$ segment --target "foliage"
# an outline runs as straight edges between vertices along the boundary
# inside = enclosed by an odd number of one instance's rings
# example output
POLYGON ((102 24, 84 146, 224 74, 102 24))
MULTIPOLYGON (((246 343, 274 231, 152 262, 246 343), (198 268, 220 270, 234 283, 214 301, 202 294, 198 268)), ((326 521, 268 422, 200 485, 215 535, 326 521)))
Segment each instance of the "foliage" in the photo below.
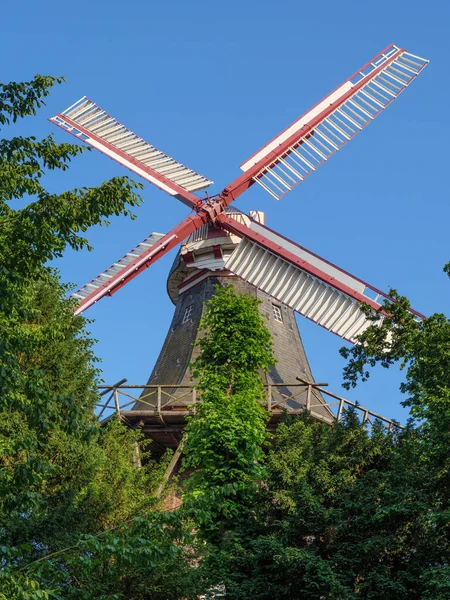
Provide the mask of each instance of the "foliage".
POLYGON ((270 335, 264 324, 258 309, 258 300, 245 295, 237 294, 232 286, 217 287, 215 295, 207 304, 201 324, 205 334, 199 339, 200 354, 193 364, 192 369, 202 401, 197 407, 195 416, 190 420, 186 428, 186 435, 184 467, 194 469, 193 473, 187 483, 187 489, 183 499, 185 511, 193 517, 205 538, 218 542, 226 529, 229 532, 238 525, 239 519, 251 508, 258 481, 263 477, 263 444, 267 438, 266 427, 267 414, 262 404, 265 394, 259 371, 267 371, 270 364, 274 363, 270 335))
POLYGON ((448 497, 449 484, 450 388, 450 322, 438 313, 420 321, 409 312, 409 302, 394 291, 377 315, 363 308, 373 323, 360 337, 358 346, 340 350, 349 361, 343 372, 347 388, 370 376, 369 368, 378 363, 388 368, 397 363, 406 373, 401 389, 407 396, 403 404, 411 409, 412 418, 405 430, 388 434, 378 422, 369 435, 352 411, 347 412, 345 421, 330 428, 314 421, 306 415, 301 419, 288 419, 278 428, 275 444, 268 455, 266 476, 251 517, 241 522, 239 536, 230 539, 216 556, 215 567, 229 598, 252 598, 261 600, 313 598, 418 600, 429 599, 443 600, 450 597, 450 509, 448 497))
POLYGON ((215 566, 227 590, 227 599, 252 598, 259 600, 283 600, 329 598, 349 599, 418 600, 424 598, 447 598, 449 589, 448 564, 450 545, 448 533, 448 511, 442 510, 429 479, 429 470, 423 461, 418 432, 409 429, 402 433, 387 434, 379 423, 369 437, 354 413, 348 412, 346 421, 329 428, 306 417, 287 420, 278 427, 275 445, 269 453, 265 483, 254 505, 254 516, 242 523, 238 538, 232 538, 217 556, 215 566))
MULTIPOLYGON (((78 538, 77 543, 60 553, 54 553, 45 560, 28 564, 26 571, 33 574, 34 580, 45 581, 54 597, 60 599, 105 600, 122 598, 168 600, 175 598, 196 598, 202 574, 201 570, 191 568, 197 557, 196 542, 192 534, 187 531, 179 514, 154 511, 143 518, 137 517, 97 535, 86 534, 78 538)), ((10 578, 6 583, 11 586, 15 579, 10 578)), ((17 574, 22 577, 20 567, 17 574)))
MULTIPOLYGON (((51 193, 44 187, 44 174, 54 170, 66 170, 71 159, 84 151, 81 146, 56 143, 51 136, 41 139, 17 137, 0 140, 0 529, 0 598, 11 600, 33 600, 51 598, 97 599, 102 598, 179 598, 182 576, 187 590, 197 573, 185 578, 194 550, 186 551, 187 542, 180 519, 157 513, 155 496, 169 457, 158 466, 143 452, 145 466, 136 468, 135 447, 143 442, 139 433, 128 429, 114 419, 101 431, 93 418, 98 372, 85 318, 73 316, 73 302, 63 299, 69 289, 60 283, 59 274, 46 262, 61 255, 67 246, 77 250, 90 245, 83 234, 93 224, 105 224, 112 214, 129 214, 129 208, 138 205, 137 185, 125 177, 115 178, 94 188, 51 193)), ((31 82, 0 84, 0 125, 6 125, 28 115, 34 115, 59 78, 36 76, 31 82)))
POLYGON ((365 380, 371 375, 366 366, 371 367, 378 363, 386 367, 399 363, 401 368, 406 370, 405 380, 401 385, 401 391, 408 397, 401 403, 410 409, 411 416, 419 423, 420 439, 424 456, 423 460, 428 462, 433 473, 436 468, 436 484, 447 492, 450 481, 450 456, 448 452, 450 445, 450 322, 443 314, 436 314, 420 320, 416 319, 408 310, 410 306, 408 300, 392 291, 391 296, 397 301, 393 303, 386 301, 378 313, 368 315, 373 324, 360 336, 360 344, 350 349, 344 348, 340 353, 349 360, 344 370, 345 387, 354 386, 359 379, 365 380), (383 316, 381 310, 388 315, 383 316))
MULTIPOLYGON (((15 137, 0 140, 0 258, 2 266, 10 272, 22 275, 33 275, 36 269, 41 270, 44 261, 60 256, 67 245, 76 250, 89 246, 87 239, 79 234, 94 224, 107 224, 108 216, 123 214, 133 216, 128 209, 139 204, 141 199, 134 191, 143 187, 126 177, 116 177, 96 187, 68 190, 58 194, 52 193, 45 189, 42 179, 46 172, 57 170, 66 171, 71 159, 86 151, 86 147, 68 143, 57 144, 51 135, 39 141, 32 137, 15 137), (33 201, 18 211, 10 203, 27 197, 33 201)), ((37 75, 31 82, 0 84, 0 125, 35 113, 44 103, 42 99, 48 95, 52 86, 61 82, 62 78, 46 77, 37 75)))
MULTIPOLYGON (((0 323, 2 343, 0 347, 0 410, 3 416, 0 423, 0 444, 3 467, 0 473, 1 504, 4 511, 12 510, 14 514, 26 514, 42 501, 39 490, 42 481, 53 469, 52 462, 46 458, 46 449, 52 437, 56 439, 60 432, 84 441, 91 435, 91 413, 95 396, 96 370, 93 364, 92 342, 86 335, 84 319, 72 317, 70 304, 62 301, 67 289, 60 285, 57 273, 46 265, 46 260, 60 255, 67 245, 77 249, 87 245, 87 240, 76 233, 96 223, 105 223, 105 217, 127 211, 127 206, 137 205, 140 199, 133 190, 137 186, 126 178, 116 178, 96 188, 67 191, 60 194, 48 194, 41 181, 46 171, 66 169, 71 159, 84 150, 81 146, 57 143, 50 136, 42 140, 18 137, 0 140, 0 323), (14 201, 28 198, 31 202, 23 208, 13 208, 14 201)), ((52 87, 63 79, 37 75, 31 82, 0 84, 0 123, 4 125, 23 117, 35 114, 52 87)))
MULTIPOLYGON (((365 309, 373 324, 361 336, 359 345, 341 352, 349 361, 343 373, 348 387, 368 378, 370 366, 400 364, 406 374, 402 389, 413 418, 405 430, 388 434, 376 423, 370 436, 352 411, 334 428, 315 422, 307 415, 280 424, 274 444, 267 449, 261 373, 274 363, 269 335, 258 312, 257 301, 225 287, 209 302, 202 324, 204 331, 193 373, 203 400, 187 427, 184 467, 193 470, 184 495, 184 509, 175 513, 160 512, 155 494, 170 456, 158 464, 151 460, 139 432, 126 429, 117 418, 100 430, 93 417, 98 372, 85 318, 74 316, 58 273, 47 264, 68 246, 76 250, 90 245, 84 235, 89 225, 105 224, 112 214, 125 214, 140 201, 134 184, 126 178, 115 178, 97 187, 50 194, 42 184, 45 172, 64 169, 84 149, 70 144, 56 144, 53 139, 15 138, 0 141, 0 562, 0 600, 194 599, 203 591, 225 583, 227 598, 265 600, 336 598, 340 599, 445 600, 450 597, 450 510, 448 497, 450 465, 450 322, 441 314, 419 321, 410 314, 408 301, 392 291, 394 301, 383 304, 384 315, 365 309), (144 466, 136 467, 136 444, 141 446, 144 466)), ((31 82, 0 84, 0 126, 35 113, 59 78, 36 76, 31 82)))

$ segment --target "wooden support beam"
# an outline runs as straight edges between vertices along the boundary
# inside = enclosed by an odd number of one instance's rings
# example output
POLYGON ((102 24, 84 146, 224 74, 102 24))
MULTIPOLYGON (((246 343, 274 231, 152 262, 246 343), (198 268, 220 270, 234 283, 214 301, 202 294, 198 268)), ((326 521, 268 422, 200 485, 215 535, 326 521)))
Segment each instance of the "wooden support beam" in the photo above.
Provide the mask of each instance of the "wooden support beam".
POLYGON ((171 460, 168 466, 164 475, 163 480, 156 492, 156 497, 159 499, 170 478, 181 456, 183 448, 183 439, 182 439, 171 460))

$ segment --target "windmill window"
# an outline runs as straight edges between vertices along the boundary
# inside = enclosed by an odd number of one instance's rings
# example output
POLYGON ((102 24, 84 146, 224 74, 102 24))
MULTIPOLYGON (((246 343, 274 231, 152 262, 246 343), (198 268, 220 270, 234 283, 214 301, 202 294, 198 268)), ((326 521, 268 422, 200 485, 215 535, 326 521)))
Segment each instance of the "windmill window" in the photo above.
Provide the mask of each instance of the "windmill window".
POLYGON ((183 317, 182 324, 183 324, 189 321, 190 320, 193 309, 193 305, 191 303, 186 309, 183 317))
POLYGON ((280 307, 274 304, 272 304, 272 308, 273 316, 275 320, 282 323, 283 321, 282 313, 280 307))

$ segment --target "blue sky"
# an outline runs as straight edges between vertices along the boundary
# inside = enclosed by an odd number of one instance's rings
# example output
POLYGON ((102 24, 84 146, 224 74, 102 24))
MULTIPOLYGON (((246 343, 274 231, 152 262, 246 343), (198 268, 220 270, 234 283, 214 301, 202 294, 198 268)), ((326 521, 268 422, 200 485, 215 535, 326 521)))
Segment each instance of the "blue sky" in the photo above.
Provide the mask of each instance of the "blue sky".
MULTIPOLYGON (((69 137, 46 120, 85 94, 153 145, 216 182, 212 190, 218 192, 240 173, 238 165, 391 42, 432 61, 418 79, 380 117, 318 171, 277 203, 261 189, 250 189, 237 203, 242 210, 263 209, 269 226, 379 288, 397 287, 421 313, 448 312, 450 285, 441 268, 450 258, 448 231, 450 216, 448 184, 448 100, 450 89, 448 74, 450 6, 446 1, 373 3, 351 1, 308 3, 281 0, 275 5, 264 0, 213 2, 82 1, 66 5, 51 1, 23 1, 3 6, 0 27, 3 60, 2 81, 25 80, 37 73, 67 76, 67 83, 57 88, 37 116, 17 125, 6 133, 43 136, 52 131, 58 141, 69 141, 69 137)), ((162 345, 174 310, 165 290, 166 275, 175 254, 171 253, 111 298, 104 299, 86 313, 96 321, 90 325, 107 383, 126 377, 130 383, 145 383, 162 345)), ((146 183, 137 221, 115 218, 109 228, 95 228, 88 234, 96 250, 80 253, 68 252, 58 263, 63 279, 81 285, 99 273, 153 231, 165 232, 188 214, 185 206, 146 183)), ((300 317, 299 326, 316 379, 329 382, 331 390, 339 393, 343 361, 337 353, 342 340, 300 317)), ((344 394, 381 413, 404 421, 407 415, 399 405, 399 372, 378 370, 370 382, 344 394)), ((126 170, 94 151, 76 159, 68 173, 48 175, 47 186, 54 191, 97 184, 126 170)))

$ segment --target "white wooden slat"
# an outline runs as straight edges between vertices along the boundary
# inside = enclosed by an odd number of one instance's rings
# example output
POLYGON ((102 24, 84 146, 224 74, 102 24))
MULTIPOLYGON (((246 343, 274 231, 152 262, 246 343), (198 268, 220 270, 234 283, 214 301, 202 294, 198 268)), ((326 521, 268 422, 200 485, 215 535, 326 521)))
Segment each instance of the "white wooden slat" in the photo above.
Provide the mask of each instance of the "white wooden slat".
MULTIPOLYGON (((278 281, 277 274, 282 270, 284 271, 283 266, 284 268, 283 261, 278 257, 272 255, 267 262, 268 267, 265 270, 264 275, 256 285, 267 290, 271 290, 275 282, 278 281)), ((270 294, 271 292, 267 292, 270 294)))
POLYGON ((385 107, 383 103, 379 102, 376 98, 367 91, 368 85, 366 89, 367 90, 361 90, 361 94, 364 96, 376 105, 382 109, 385 107))
POLYGON ((129 151, 133 148, 141 147, 139 149, 145 148, 146 146, 142 144, 142 140, 131 138, 131 135, 127 139, 122 142, 114 144, 118 149, 127 154, 128 154, 133 158, 133 154, 129 151))
POLYGON ((319 315, 325 311, 334 296, 336 291, 325 286, 323 286, 320 294, 314 302, 313 306, 311 306, 309 310, 309 314, 310 318, 320 322, 319 315))
POLYGON ((310 291, 313 284, 313 280, 309 275, 305 273, 301 273, 300 277, 297 278, 291 290, 287 290, 286 297, 281 296, 284 303, 290 306, 297 306, 300 298, 309 291, 310 291))
POLYGON ((340 149, 339 148, 332 140, 323 133, 324 132, 318 129, 320 128, 317 128, 316 131, 316 135, 318 135, 322 137, 326 142, 327 144, 336 150, 340 149))
POLYGON ((129 134, 124 128, 120 127, 116 127, 116 131, 113 133, 106 135, 102 136, 102 137, 105 141, 118 147, 118 142, 127 139, 129 136, 129 134))
POLYGON ((185 171, 174 161, 172 160, 166 160, 165 166, 155 169, 159 173, 172 180, 173 180, 173 174, 181 173, 185 171))
POLYGON ((93 109, 86 111, 83 115, 77 118, 77 123, 84 126, 90 123, 95 119, 97 124, 98 117, 105 116, 101 111, 97 110, 91 110, 93 109))
POLYGON ((400 86, 392 80, 390 80, 387 76, 387 74, 381 74, 377 77, 377 81, 381 82, 385 85, 391 87, 394 93, 395 93, 401 90, 403 86, 400 86))
MULTIPOLYGON (((343 109, 347 107, 342 106, 333 113, 326 122, 330 121, 339 131, 346 141, 349 141, 356 131, 350 127, 349 122, 350 122, 347 118, 347 116, 343 109), (339 122, 339 126, 335 124, 339 122)), ((363 127, 367 123, 367 119, 362 119, 363 123, 363 127)), ((370 114, 365 115, 370 118, 370 114)), ((351 104, 350 100, 347 104, 351 104)))
POLYGON ((155 156, 155 152, 151 149, 146 148, 134 154, 134 158, 140 161, 140 162, 144 162, 146 160, 155 156))
POLYGON ((326 286, 322 284, 313 278, 311 278, 312 284, 308 292, 301 296, 296 306, 296 310, 309 318, 312 313, 312 309, 316 301, 322 293, 324 291, 326 291, 326 286))
POLYGON ((114 133, 117 132, 117 127, 116 123, 114 123, 112 118, 108 120, 102 125, 97 128, 95 125, 91 130, 93 133, 97 133, 97 131, 101 131, 103 137, 106 139, 114 133))
MULTIPOLYGON (((351 108, 349 103, 346 107, 344 107, 345 111, 336 111, 340 114, 344 114, 348 121, 357 129, 361 131, 364 125, 365 121, 362 117, 351 108), (361 123, 359 123, 354 119, 359 119, 361 123)), ((328 123, 330 120, 325 121, 328 123)))
MULTIPOLYGON (((195 182, 191 184, 186 184, 183 186, 187 191, 192 192, 198 191, 198 189, 197 182, 195 182)), ((202 189, 204 189, 203 187, 202 189)))
MULTIPOLYGON (((154 151, 153 155, 146 159, 140 162, 142 162, 147 166, 155 170, 156 170, 156 167, 161 166, 165 166, 169 164, 170 162, 168 158, 160 153, 154 151)), ((159 173, 160 169, 158 169, 159 173)))
POLYGON ((337 335, 341 335, 341 328, 343 333, 347 319, 352 318, 352 313, 357 312, 357 307, 350 299, 346 297, 344 302, 340 306, 340 310, 333 314, 329 320, 328 319, 327 328, 332 331, 335 331, 337 335))
POLYGON ((358 335, 364 331, 369 325, 363 313, 360 313, 355 316, 354 320, 349 322, 347 328, 343 331, 341 336, 345 339, 354 339, 358 335))
POLYGON ((305 164, 307 165, 308 169, 305 169, 305 172, 308 173, 315 170, 315 166, 307 159, 302 155, 295 149, 293 147, 292 152, 293 156, 294 155, 305 164))
POLYGON ((137 146, 127 151, 135 160, 139 160, 140 163, 141 161, 141 157, 148 154, 148 153, 152 151, 144 146, 137 146))
POLYGON ((112 121, 112 117, 107 116, 109 115, 105 115, 98 119, 97 123, 90 128, 91 131, 95 133, 96 132, 103 129, 108 127, 108 125, 111 126, 112 121))
POLYGON ((412 68, 406 64, 401 60, 402 56, 401 58, 395 61, 394 62, 403 69, 411 73, 416 74, 417 74, 417 70, 416 70, 412 68))
POLYGON ((323 327, 327 328, 327 324, 330 322, 333 317, 333 315, 339 313, 338 307, 340 310, 344 304, 345 306, 348 302, 347 297, 340 295, 336 290, 334 299, 330 299, 329 305, 320 316, 318 316, 323 327))
POLYGON ((297 275, 296 270, 293 266, 290 266, 287 272, 284 280, 280 277, 277 284, 273 287, 272 292, 273 297, 279 297, 284 296, 287 290, 292 288, 295 279, 297 275))
POLYGON ((251 272, 256 286, 258 281, 263 277, 268 268, 267 260, 263 260, 266 258, 271 258, 268 252, 258 246, 253 247, 248 255, 248 261, 244 260, 242 265, 243 269, 243 273, 246 278, 247 274, 251 272))
POLYGON ((181 186, 185 188, 187 187, 185 186, 196 186, 199 180, 199 176, 195 174, 190 174, 184 177, 182 176, 177 176, 176 183, 181 186))
POLYGON ((261 179, 257 178, 255 178, 255 182, 268 192, 271 196, 275 198, 275 200, 279 200, 279 199, 278 195, 271 190, 261 179))
POLYGON ((81 116, 88 110, 90 110, 90 102, 87 98, 82 101, 80 101, 79 105, 72 109, 66 109, 67 116, 73 120, 81 116))

